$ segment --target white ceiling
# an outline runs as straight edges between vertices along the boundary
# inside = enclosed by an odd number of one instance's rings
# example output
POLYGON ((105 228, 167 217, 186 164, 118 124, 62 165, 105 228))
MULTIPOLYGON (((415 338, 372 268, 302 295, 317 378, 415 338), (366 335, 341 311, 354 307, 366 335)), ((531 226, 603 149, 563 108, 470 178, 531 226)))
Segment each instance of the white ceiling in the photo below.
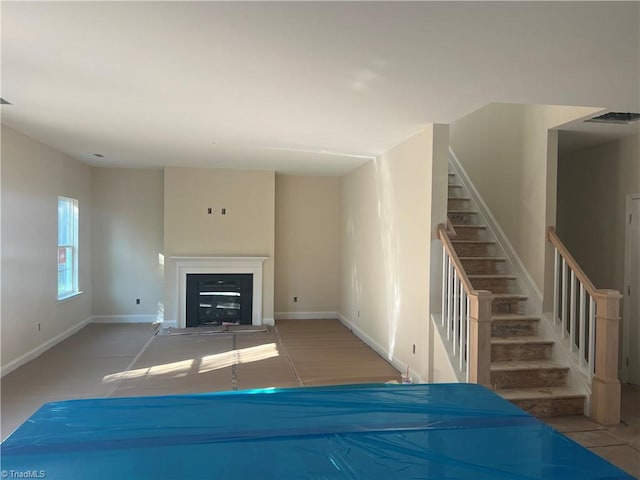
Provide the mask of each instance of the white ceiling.
POLYGON ((14 104, 1 107, 2 122, 73 157, 95 165, 143 167, 174 165, 274 170, 278 172, 340 175, 403 141, 429 123, 448 123, 490 102, 541 103, 600 107, 620 111, 640 111, 640 2, 585 2, 250 2, 1 2, 2 28, 1 96, 14 104))

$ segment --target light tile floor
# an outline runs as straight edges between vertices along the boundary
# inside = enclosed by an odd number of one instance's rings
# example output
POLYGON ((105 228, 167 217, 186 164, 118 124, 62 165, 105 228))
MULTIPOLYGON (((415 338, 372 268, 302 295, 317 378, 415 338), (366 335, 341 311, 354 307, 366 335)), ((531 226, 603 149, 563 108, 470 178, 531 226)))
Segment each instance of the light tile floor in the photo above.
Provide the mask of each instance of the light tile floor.
POLYGON ((606 427, 583 416, 557 417, 542 419, 546 423, 567 436, 635 477, 640 479, 640 387, 632 385, 622 385, 621 423, 613 427, 606 427))

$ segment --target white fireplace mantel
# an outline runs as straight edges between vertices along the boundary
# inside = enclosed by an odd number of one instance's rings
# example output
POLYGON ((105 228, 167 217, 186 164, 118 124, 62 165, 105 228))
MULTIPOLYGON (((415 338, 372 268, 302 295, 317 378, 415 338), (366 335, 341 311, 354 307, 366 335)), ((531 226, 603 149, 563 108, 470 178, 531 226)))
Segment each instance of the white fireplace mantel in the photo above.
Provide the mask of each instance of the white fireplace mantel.
POLYGON ((173 256, 168 259, 175 265, 178 308, 178 328, 186 328, 186 280, 188 274, 252 274, 253 282, 252 319, 252 325, 262 325, 263 273, 263 264, 270 257, 262 256, 173 256))

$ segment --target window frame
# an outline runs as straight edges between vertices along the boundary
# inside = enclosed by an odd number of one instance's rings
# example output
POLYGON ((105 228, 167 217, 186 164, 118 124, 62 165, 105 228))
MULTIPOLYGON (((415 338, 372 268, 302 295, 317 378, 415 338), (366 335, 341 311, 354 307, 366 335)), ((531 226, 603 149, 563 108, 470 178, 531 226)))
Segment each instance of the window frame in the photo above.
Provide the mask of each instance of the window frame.
POLYGON ((64 196, 58 196, 57 233, 58 238, 57 243, 57 267, 58 279, 57 298, 59 301, 68 299, 81 293, 79 289, 78 274, 78 263, 79 237, 78 233, 79 217, 79 203, 77 199, 64 196), (66 280, 61 284, 60 274, 69 270, 71 278, 66 280), (61 228, 63 222, 67 224, 63 227, 67 230, 62 236, 66 238, 66 242, 61 242, 61 228), (63 260, 65 267, 61 269, 61 259, 63 260), (63 214, 66 209, 66 218, 63 214), (61 290, 61 285, 65 287, 61 290))

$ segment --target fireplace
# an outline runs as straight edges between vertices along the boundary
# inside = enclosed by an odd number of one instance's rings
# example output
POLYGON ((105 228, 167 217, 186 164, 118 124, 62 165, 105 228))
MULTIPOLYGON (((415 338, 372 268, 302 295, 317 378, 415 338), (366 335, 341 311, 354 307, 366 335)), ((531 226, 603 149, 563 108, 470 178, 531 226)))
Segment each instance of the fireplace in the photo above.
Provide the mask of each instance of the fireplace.
POLYGON ((253 274, 186 274, 186 327, 229 325, 251 325, 252 319, 253 274))
MULTIPOLYGON (((262 313, 263 291, 263 264, 269 257, 255 256, 246 256, 242 257, 234 256, 169 256, 166 268, 168 292, 167 298, 170 303, 168 312, 172 312, 176 319, 175 324, 178 328, 184 328, 188 326, 187 317, 187 277, 194 275, 241 275, 246 274, 250 276, 252 288, 250 300, 251 308, 244 308, 242 312, 248 315, 249 321, 246 317, 240 321, 255 325, 263 325, 262 313)), ((165 321, 171 321, 172 317, 165 316, 165 321)))

